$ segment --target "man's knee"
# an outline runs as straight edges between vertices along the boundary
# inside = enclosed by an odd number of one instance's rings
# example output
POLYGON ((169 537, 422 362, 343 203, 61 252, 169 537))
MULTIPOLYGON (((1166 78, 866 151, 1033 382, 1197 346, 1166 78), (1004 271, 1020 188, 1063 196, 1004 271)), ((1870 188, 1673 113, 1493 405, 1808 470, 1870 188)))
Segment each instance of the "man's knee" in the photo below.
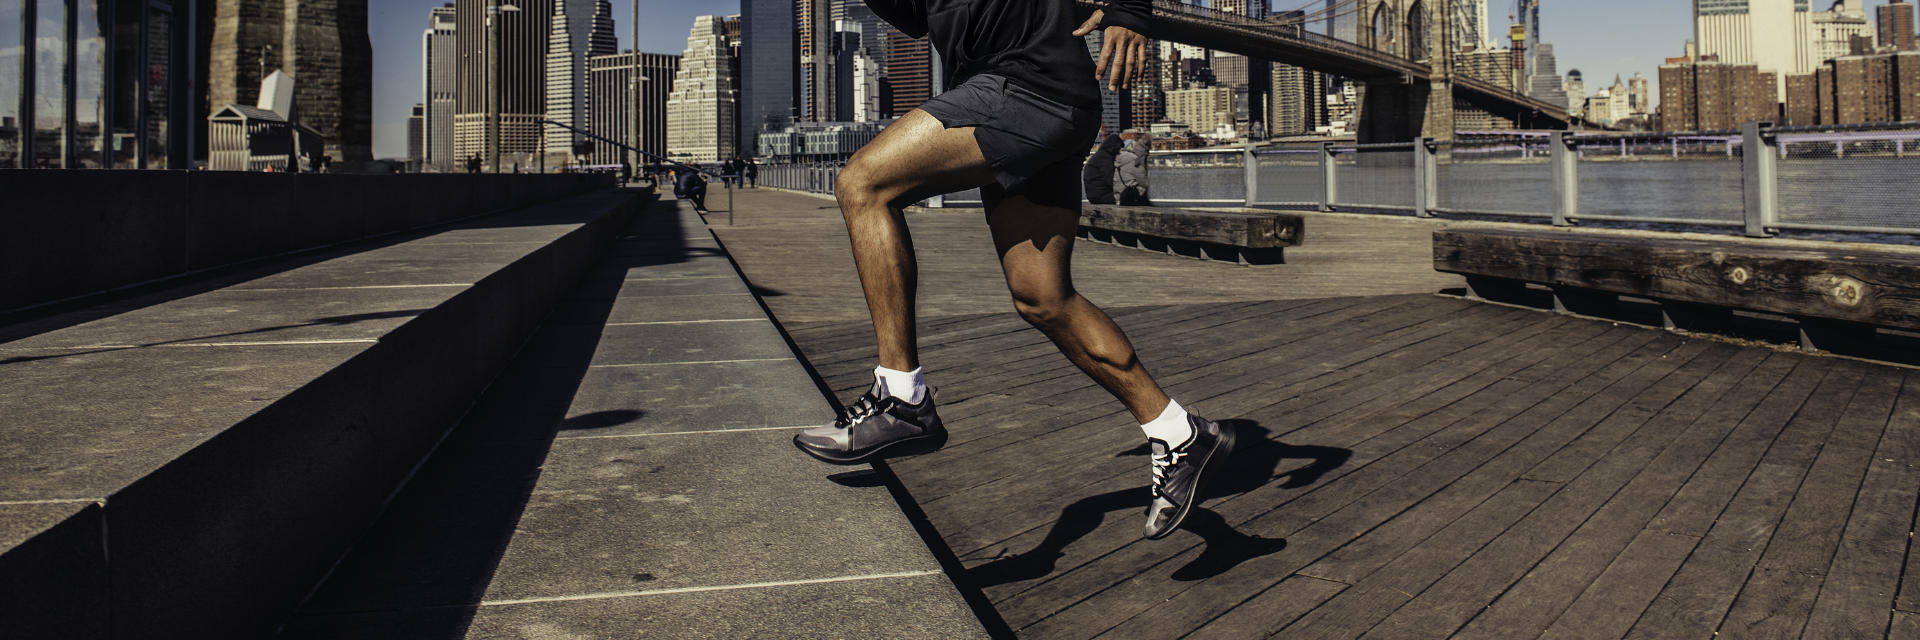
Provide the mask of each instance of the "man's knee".
POLYGON ((1027 323, 1044 330, 1062 326, 1068 316, 1069 306, 1074 294, 1070 292, 1046 291, 1048 292, 1015 290, 1013 297, 1015 310, 1027 323))
POLYGON ((835 194, 838 201, 843 205, 843 209, 862 209, 877 202, 884 203, 886 199, 883 188, 873 172, 867 167, 865 162, 857 162, 848 165, 835 180, 835 194))

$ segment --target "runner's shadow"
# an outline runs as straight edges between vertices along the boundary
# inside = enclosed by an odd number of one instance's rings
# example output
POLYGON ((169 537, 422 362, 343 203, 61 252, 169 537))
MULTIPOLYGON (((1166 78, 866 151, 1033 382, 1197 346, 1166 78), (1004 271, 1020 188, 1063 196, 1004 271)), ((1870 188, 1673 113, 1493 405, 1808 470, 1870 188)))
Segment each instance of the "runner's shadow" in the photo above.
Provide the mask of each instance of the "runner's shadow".
MULTIPOLYGON (((1207 500, 1246 493, 1281 479, 1283 489, 1310 486, 1327 473, 1346 463, 1353 453, 1347 449, 1307 445, 1290 445, 1271 439, 1271 431, 1251 420, 1228 420, 1236 432, 1238 446, 1223 468, 1212 472, 1203 489, 1207 500), (1288 459, 1306 459, 1308 464, 1280 473, 1276 473, 1288 459)), ((1032 550, 1005 557, 969 570, 966 576, 977 588, 1038 579, 1051 574, 1066 547, 1097 530, 1110 512, 1143 512, 1150 497, 1147 488, 1141 487, 1090 496, 1067 506, 1045 537, 1032 550)), ((1173 573, 1174 580, 1193 581, 1219 576, 1246 561, 1283 550, 1288 542, 1240 533, 1216 512, 1196 506, 1181 528, 1200 536, 1204 545, 1201 555, 1173 573)), ((1116 454, 1121 457, 1149 455, 1146 445, 1116 454)))

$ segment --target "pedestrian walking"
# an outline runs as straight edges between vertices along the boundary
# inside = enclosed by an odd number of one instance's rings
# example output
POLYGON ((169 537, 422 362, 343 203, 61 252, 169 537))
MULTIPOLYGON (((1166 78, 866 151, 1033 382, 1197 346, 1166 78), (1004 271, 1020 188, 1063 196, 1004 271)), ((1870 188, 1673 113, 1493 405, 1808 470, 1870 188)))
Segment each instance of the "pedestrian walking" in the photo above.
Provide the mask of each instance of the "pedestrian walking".
POLYGON ((1017 312, 1132 413, 1150 444, 1151 500, 1143 533, 1154 540, 1172 533, 1196 504, 1202 474, 1233 447, 1231 427, 1190 414, 1156 383, 1116 323, 1074 289, 1069 268, 1081 207, 1078 173, 1101 124, 1100 81, 1116 92, 1139 80, 1151 59, 1144 34, 1151 0, 1109 0, 1083 22, 1076 18, 1074 0, 866 0, 873 12, 911 37, 930 39, 944 66, 949 89, 902 116, 856 154, 837 178, 836 191, 877 338, 879 362, 872 387, 828 424, 803 431, 793 439, 803 452, 830 463, 855 464, 938 449, 949 437, 919 359, 914 311, 918 275, 902 205, 940 194, 981 187, 989 227, 1017 312), (1082 35, 1105 29, 1098 63, 1089 58, 1082 35))

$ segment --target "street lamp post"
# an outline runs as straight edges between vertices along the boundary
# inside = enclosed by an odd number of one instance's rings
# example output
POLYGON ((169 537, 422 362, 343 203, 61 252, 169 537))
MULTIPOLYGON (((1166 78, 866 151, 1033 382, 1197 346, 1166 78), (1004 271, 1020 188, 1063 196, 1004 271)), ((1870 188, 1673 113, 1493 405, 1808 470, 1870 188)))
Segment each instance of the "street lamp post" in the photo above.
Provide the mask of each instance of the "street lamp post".
POLYGON ((640 0, 632 0, 631 14, 632 44, 630 51, 632 69, 630 73, 630 101, 630 109, 632 113, 631 129, 629 137, 630 154, 634 157, 634 162, 631 166, 637 171, 645 157, 636 152, 641 146, 641 117, 640 82, 651 80, 641 75, 641 55, 639 49, 640 29, 639 24, 639 8, 640 0))

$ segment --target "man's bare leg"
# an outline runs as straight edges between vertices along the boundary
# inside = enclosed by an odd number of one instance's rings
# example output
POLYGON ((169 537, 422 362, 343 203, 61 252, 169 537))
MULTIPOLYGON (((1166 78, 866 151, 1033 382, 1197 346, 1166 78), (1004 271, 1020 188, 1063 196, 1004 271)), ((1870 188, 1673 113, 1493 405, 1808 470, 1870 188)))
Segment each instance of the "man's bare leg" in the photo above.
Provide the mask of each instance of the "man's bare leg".
POLYGON ((1017 312, 1028 322, 1043 332, 1073 363, 1123 403, 1142 425, 1155 419, 1169 406, 1170 400, 1140 362, 1129 340, 1107 314, 1077 292, 1071 281, 1071 254, 1080 214, 1069 209, 1039 205, 1023 196, 1003 197, 988 193, 988 221, 1017 312))
POLYGON ((994 182, 996 172, 987 164, 970 127, 948 129, 927 113, 915 109, 886 129, 853 157, 838 179, 835 192, 847 224, 855 260, 876 333, 881 368, 875 370, 875 389, 847 407, 834 422, 795 434, 794 444, 808 455, 833 464, 861 464, 889 456, 931 451, 945 445, 947 434, 919 372, 914 314, 917 271, 911 241, 899 203, 994 182))
POLYGON ((880 364, 889 369, 908 371, 918 368, 915 305, 917 270, 910 235, 897 203, 993 182, 995 173, 982 154, 970 127, 948 129, 927 113, 915 109, 889 127, 853 157, 836 181, 836 196, 846 222, 858 271, 877 336, 880 364))

